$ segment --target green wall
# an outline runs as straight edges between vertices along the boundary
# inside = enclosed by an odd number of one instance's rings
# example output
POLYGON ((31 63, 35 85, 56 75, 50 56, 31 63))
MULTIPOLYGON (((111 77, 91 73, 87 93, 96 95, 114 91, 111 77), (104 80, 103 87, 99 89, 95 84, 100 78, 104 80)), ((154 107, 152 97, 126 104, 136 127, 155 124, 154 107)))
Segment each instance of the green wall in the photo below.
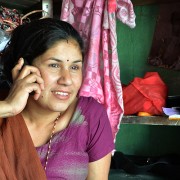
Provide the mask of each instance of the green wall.
MULTIPOLYGON (((176 95, 180 94, 180 73, 177 71, 169 70, 162 68, 155 67, 148 65, 147 60, 150 50, 151 46, 157 18, 159 7, 158 5, 150 5, 148 6, 140 6, 134 7, 135 12, 136 16, 136 27, 132 29, 117 20, 118 54, 119 58, 121 75, 121 80, 123 84, 127 84, 132 81, 134 77, 143 77, 146 72, 150 71, 154 71, 159 72, 161 77, 168 87, 168 95, 176 95)), ((180 154, 180 144, 179 140, 180 134, 180 127, 164 126, 141 125, 121 124, 120 129, 117 135, 116 144, 116 149, 126 154, 147 155, 158 155, 170 153, 176 153, 180 154)))
POLYGON ((180 154, 180 144, 179 140, 180 134, 180 127, 165 126, 147 125, 138 125, 122 124, 118 133, 116 141, 116 150, 131 155, 140 155, 149 156, 147 155, 155 156, 174 153, 176 154, 180 154))
POLYGON ((158 5, 151 5, 147 6, 140 6, 134 7, 136 16, 136 27, 132 29, 127 26, 123 24, 117 19, 117 33, 118 39, 117 46, 120 65, 121 75, 121 79, 122 83, 127 84, 132 81, 134 77, 144 77, 145 72, 152 71, 160 72, 159 73, 161 77, 167 85, 169 90, 169 95, 178 95, 180 90, 180 72, 167 69, 150 66, 147 62, 147 60, 150 50, 152 42, 154 32, 157 18, 159 8, 158 5))

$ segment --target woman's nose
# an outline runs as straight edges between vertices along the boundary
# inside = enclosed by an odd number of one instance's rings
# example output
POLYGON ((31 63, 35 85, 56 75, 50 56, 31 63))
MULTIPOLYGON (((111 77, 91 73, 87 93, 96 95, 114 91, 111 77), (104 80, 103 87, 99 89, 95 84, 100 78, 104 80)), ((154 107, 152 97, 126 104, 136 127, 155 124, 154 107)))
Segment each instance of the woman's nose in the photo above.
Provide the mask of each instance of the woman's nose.
POLYGON ((58 84, 67 86, 72 84, 72 78, 70 73, 69 70, 62 70, 60 73, 60 78, 59 76, 57 83, 58 81, 58 84))

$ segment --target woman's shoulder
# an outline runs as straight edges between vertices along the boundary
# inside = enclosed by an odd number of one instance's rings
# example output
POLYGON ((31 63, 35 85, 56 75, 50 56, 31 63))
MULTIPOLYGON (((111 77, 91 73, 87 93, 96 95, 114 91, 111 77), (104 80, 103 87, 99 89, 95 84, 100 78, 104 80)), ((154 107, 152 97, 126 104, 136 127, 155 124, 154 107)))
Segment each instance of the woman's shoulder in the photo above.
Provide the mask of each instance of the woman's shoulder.
POLYGON ((108 119, 107 112, 103 104, 100 104, 97 100, 92 97, 85 97, 81 96, 80 98, 79 96, 79 102, 77 107, 79 111, 80 109, 81 115, 83 115, 84 116, 87 122, 91 124, 93 123, 94 125, 100 122, 100 121, 104 121, 104 123, 109 120, 108 119), (92 120, 93 118, 93 122, 92 120))

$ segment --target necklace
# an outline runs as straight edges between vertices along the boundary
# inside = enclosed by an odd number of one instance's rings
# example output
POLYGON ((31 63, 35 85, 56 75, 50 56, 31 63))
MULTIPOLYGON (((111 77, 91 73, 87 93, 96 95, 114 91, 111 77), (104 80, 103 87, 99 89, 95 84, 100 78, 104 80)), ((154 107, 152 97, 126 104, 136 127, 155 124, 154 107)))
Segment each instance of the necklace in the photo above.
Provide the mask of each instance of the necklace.
POLYGON ((54 120, 54 124, 52 130, 50 138, 48 145, 48 149, 45 162, 44 170, 46 171, 48 162, 49 155, 51 150, 51 146, 52 138, 54 134, 57 122, 61 114, 59 114, 59 116, 54 120))

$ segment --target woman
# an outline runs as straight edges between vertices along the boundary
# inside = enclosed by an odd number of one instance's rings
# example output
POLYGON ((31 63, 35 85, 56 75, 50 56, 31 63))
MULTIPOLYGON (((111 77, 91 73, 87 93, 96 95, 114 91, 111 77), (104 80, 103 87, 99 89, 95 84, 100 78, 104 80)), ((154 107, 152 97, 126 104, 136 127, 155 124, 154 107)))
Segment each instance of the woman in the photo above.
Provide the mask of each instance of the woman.
POLYGON ((31 22, 31 23, 19 26, 13 31, 11 39, 7 47, 4 51, 2 57, 5 75, 13 84, 8 96, 4 101, 0 101, 1 133, 0 145, 1 149, 0 176, 0 180, 11 175, 11 179, 44 179, 46 174, 47 179, 70 179, 77 180, 84 179, 93 180, 108 179, 111 155, 114 145, 110 126, 106 112, 103 106, 90 97, 79 97, 78 92, 82 83, 83 55, 83 43, 81 38, 75 29, 69 24, 65 22, 49 18, 31 22))

